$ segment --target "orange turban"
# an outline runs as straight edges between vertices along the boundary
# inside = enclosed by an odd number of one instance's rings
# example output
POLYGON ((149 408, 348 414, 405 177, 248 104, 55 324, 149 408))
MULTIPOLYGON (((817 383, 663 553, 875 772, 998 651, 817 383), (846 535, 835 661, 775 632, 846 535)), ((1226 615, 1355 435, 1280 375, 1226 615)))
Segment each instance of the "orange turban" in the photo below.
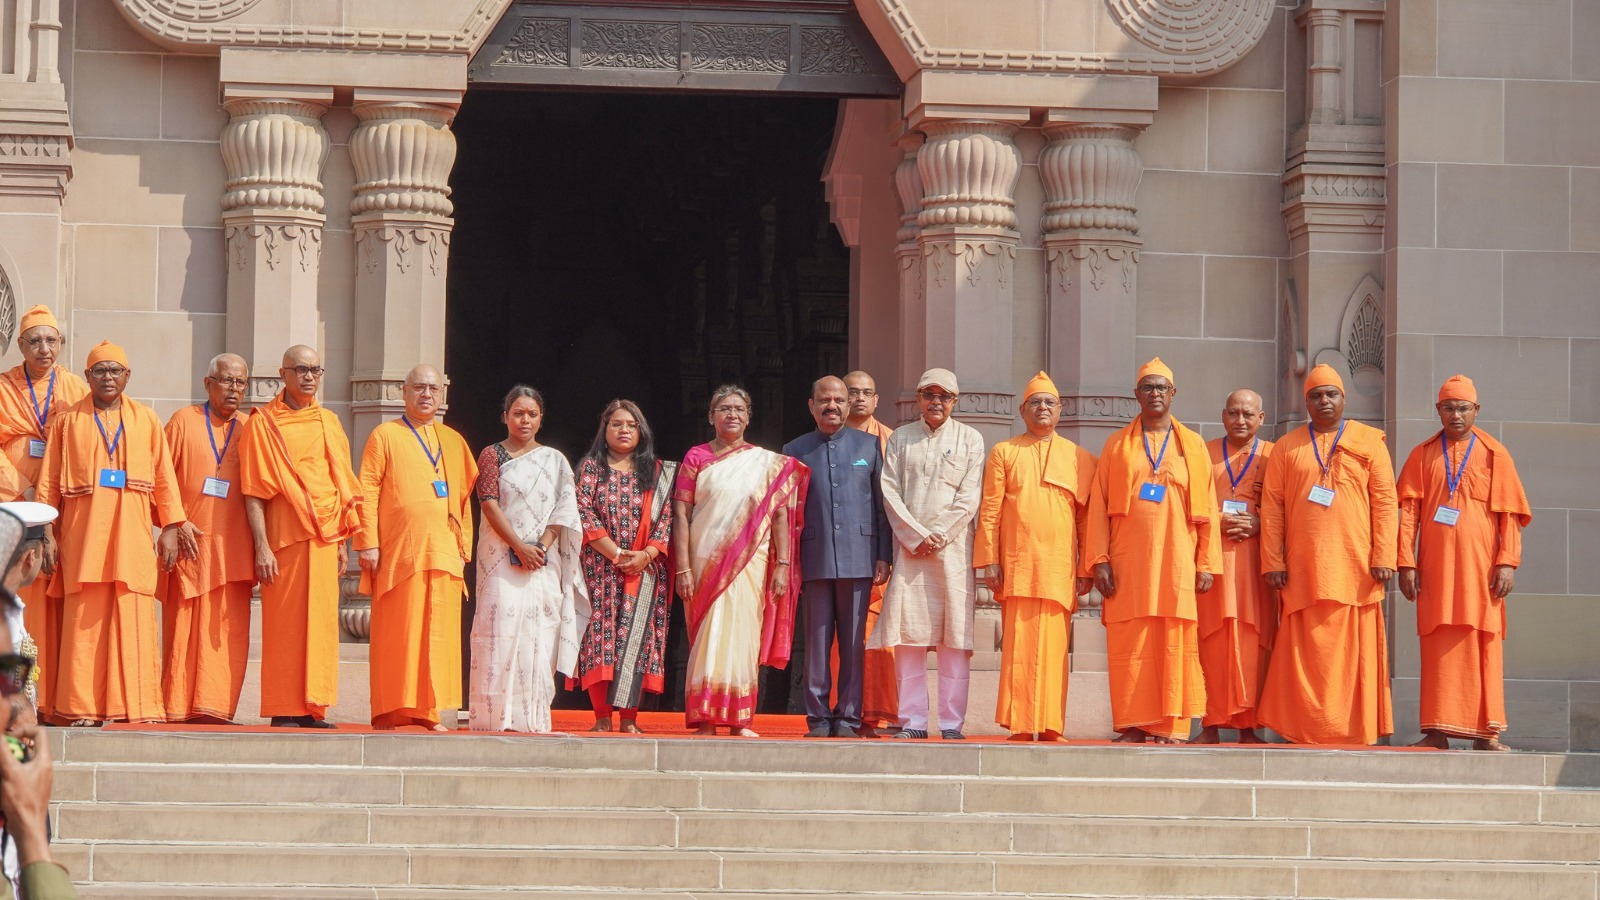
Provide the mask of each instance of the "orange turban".
POLYGON ((124 350, 119 346, 108 341, 102 341, 90 351, 85 364, 87 368, 92 368, 99 363, 108 361, 118 363, 125 368, 129 367, 128 359, 124 350))
POLYGON ((1175 385, 1175 381, 1172 370, 1162 362, 1160 358, 1156 357, 1139 369, 1136 379, 1136 384, 1140 382, 1145 378, 1152 375, 1158 375, 1164 377, 1171 383, 1175 385))
POLYGON ((1304 386, 1304 393, 1308 394, 1315 388, 1322 386, 1331 385, 1337 387, 1342 394, 1345 389, 1342 379, 1334 368, 1326 364, 1318 364, 1307 375, 1304 386))
POLYGON ((1046 372, 1040 371, 1034 378, 1029 381, 1024 390, 1022 397, 1024 401, 1036 394, 1044 393, 1054 398, 1058 398, 1060 394, 1056 386, 1046 372))
POLYGON ((24 314, 21 320, 19 334, 24 334, 31 328, 43 325, 49 326, 59 331, 59 324, 49 309, 43 305, 35 305, 24 314))
POLYGON ((1458 400, 1467 402, 1477 405, 1478 397, 1473 381, 1466 376, 1457 374, 1451 377, 1444 382, 1439 392, 1438 401, 1442 403, 1447 400, 1458 400))

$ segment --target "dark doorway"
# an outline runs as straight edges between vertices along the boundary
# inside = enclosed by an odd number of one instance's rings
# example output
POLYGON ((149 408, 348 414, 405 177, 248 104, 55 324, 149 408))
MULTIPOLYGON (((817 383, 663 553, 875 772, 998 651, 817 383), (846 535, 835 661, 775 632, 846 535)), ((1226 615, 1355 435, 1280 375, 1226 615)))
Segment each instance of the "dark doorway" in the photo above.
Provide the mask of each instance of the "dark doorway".
MULTIPOLYGON (((533 384, 547 397, 547 415, 538 439, 577 460, 592 441, 601 409, 614 397, 635 399, 651 422, 660 456, 673 459, 710 437, 705 411, 711 389, 725 381, 745 385, 755 400, 749 439, 771 450, 813 426, 804 402, 815 377, 844 372, 847 344, 849 257, 829 219, 820 176, 835 124, 838 100, 788 97, 540 92, 469 90, 453 128, 460 148, 452 181, 456 223, 450 254, 446 365, 451 380, 449 421, 478 449, 503 437, 499 401, 514 383, 533 384)), ((681 684, 670 681, 661 703, 681 708, 681 684)))

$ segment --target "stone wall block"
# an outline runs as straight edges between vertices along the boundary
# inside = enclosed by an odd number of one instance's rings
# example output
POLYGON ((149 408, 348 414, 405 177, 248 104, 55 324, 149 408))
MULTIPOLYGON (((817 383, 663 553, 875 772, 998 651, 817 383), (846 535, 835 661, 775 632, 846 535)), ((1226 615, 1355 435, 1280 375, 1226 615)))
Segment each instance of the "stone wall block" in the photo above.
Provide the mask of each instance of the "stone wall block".
POLYGON ((1119 125, 1085 124, 1046 129, 1050 142, 1040 155, 1039 167, 1046 194, 1043 228, 1046 233, 1075 229, 1108 229, 1134 234, 1138 232, 1136 195, 1143 173, 1142 161, 1131 143, 1138 133, 1136 128, 1119 125))
POLYGON ((918 223, 922 228, 944 227, 1014 230, 1017 223, 1014 192, 1021 169, 1021 155, 1012 140, 1016 127, 998 122, 952 121, 924 123, 923 130, 928 140, 917 153, 917 168, 924 191, 918 223))
POLYGON ((355 215, 372 212, 400 212, 449 217, 453 212, 448 181, 456 156, 456 139, 448 127, 455 113, 449 108, 424 103, 382 103, 357 104, 355 111, 361 123, 350 139, 350 154, 357 178, 351 210, 355 215))
POLYGON ((222 202, 224 212, 247 208, 269 208, 281 211, 320 213, 324 207, 320 174, 329 150, 330 140, 319 119, 326 107, 295 100, 247 99, 226 102, 231 119, 222 131, 220 148, 228 177, 222 202))

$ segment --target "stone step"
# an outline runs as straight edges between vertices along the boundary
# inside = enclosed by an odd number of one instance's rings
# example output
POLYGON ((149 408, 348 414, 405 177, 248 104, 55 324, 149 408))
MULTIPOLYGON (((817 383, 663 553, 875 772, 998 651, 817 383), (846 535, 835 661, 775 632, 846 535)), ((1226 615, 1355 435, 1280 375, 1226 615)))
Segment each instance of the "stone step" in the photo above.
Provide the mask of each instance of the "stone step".
POLYGON ((686 892, 694 895, 781 892, 823 897, 894 885, 902 895, 985 895, 1000 894, 1209 898, 1320 897, 1448 898, 1498 900, 1509 897, 1593 898, 1600 889, 1600 867, 1553 864, 1491 865, 1457 862, 1348 862, 1336 860, 1152 859, 1121 857, 907 853, 715 853, 685 850, 579 851, 244 847, 230 848, 97 844, 87 860, 94 881, 109 891, 112 885, 166 885, 180 871, 189 886, 247 886, 263 897, 272 888, 366 887, 376 897, 382 889, 490 889, 604 891, 686 892))
POLYGON ((667 849, 743 852, 905 852, 1111 856, 1385 860, 1439 860, 1592 863, 1600 860, 1600 827, 1442 825, 1040 816, 925 814, 921 815, 802 813, 774 816, 769 813, 648 810, 515 810, 439 809, 422 816, 407 808, 89 803, 58 803, 53 833, 62 845, 104 842, 134 844, 246 844, 495 849, 525 848, 590 850, 667 849))

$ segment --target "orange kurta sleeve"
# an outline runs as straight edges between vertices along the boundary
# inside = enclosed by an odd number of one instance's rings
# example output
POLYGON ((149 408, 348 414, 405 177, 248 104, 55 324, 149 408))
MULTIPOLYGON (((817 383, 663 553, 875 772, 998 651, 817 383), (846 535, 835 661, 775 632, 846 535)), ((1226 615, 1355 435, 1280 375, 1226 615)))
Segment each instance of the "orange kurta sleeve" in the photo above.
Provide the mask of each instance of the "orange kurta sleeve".
POLYGON ((359 530, 359 486, 350 466, 349 443, 336 416, 316 403, 296 411, 284 404, 281 394, 270 403, 256 411, 247 424, 241 459, 241 488, 245 494, 266 500, 266 530, 274 551, 295 542, 314 538, 326 542, 340 542, 359 530))
POLYGON ((198 540, 200 552, 196 559, 180 561, 171 572, 162 574, 162 597, 196 598, 230 582, 255 582, 253 539, 245 516, 244 495, 240 485, 240 448, 249 412, 236 414, 231 431, 228 426, 213 427, 202 405, 184 407, 173 414, 164 429, 179 493, 190 522, 201 532, 198 540), (220 498, 204 494, 206 478, 215 478, 228 483, 228 496, 220 498), (223 456, 220 465, 215 456, 219 453, 223 456))
POLYGON ((1006 496, 1007 471, 1009 467, 1009 441, 996 444, 991 450, 984 466, 981 499, 975 525, 973 560, 974 569, 982 569, 1000 562, 1000 533, 1002 510, 1006 496))
POLYGON ((44 457, 30 456, 30 441, 47 437, 49 425, 56 413, 75 404, 88 395, 88 387, 81 377, 58 365, 53 368, 54 385, 49 375, 31 384, 23 366, 19 365, 0 376, 0 448, 17 472, 17 496, 37 483, 44 457))

